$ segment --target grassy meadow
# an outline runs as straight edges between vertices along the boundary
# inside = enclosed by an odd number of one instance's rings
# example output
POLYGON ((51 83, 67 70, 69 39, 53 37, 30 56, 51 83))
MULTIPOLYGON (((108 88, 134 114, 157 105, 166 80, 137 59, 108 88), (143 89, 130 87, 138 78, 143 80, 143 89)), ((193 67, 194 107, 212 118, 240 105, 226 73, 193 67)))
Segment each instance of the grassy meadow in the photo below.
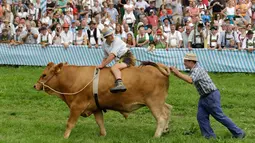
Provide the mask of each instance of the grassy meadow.
POLYGON ((209 73, 221 93, 223 111, 240 127, 246 131, 246 138, 242 140, 238 139, 232 139, 229 131, 222 125, 211 118, 211 124, 218 138, 215 140, 206 140, 201 136, 196 118, 198 95, 193 85, 190 85, 172 75, 170 78, 170 84, 169 95, 166 102, 173 105, 170 127, 170 133, 163 136, 157 139, 151 138, 154 134, 156 125, 155 120, 150 112, 147 108, 142 108, 131 114, 127 120, 122 117, 118 112, 110 111, 104 114, 107 137, 99 137, 99 129, 92 116, 86 118, 80 117, 69 138, 65 140, 63 137, 69 112, 69 110, 65 103, 55 96, 50 96, 43 92, 39 92, 33 89, 33 86, 41 74, 43 67, 16 67, 0 66, 0 143, 76 143, 80 142, 87 143, 209 143, 213 142, 226 143, 234 143, 238 142, 255 143, 255 78, 254 74, 236 73, 209 73))

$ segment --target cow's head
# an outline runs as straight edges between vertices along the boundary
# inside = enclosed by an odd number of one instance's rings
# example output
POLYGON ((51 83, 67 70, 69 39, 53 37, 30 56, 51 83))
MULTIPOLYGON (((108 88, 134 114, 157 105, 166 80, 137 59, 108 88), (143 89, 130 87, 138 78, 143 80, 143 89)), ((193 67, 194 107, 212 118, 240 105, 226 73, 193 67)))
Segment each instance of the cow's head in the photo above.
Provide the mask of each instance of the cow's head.
POLYGON ((49 88, 45 87, 45 85, 50 86, 52 88, 54 88, 57 84, 57 79, 56 77, 60 72, 64 64, 62 63, 57 64, 57 65, 52 62, 50 62, 44 70, 42 74, 37 82, 34 86, 35 89, 37 90, 41 90, 45 89, 45 91, 49 91, 49 88))

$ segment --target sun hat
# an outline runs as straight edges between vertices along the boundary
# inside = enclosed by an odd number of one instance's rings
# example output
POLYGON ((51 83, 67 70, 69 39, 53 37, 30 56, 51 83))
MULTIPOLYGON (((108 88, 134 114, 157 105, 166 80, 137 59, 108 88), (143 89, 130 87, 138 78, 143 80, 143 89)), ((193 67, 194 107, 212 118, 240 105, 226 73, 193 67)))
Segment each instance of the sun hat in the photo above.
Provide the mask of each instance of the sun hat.
POLYGON ((114 34, 114 31, 112 29, 105 27, 102 31, 103 36, 104 38, 112 34, 114 34))
POLYGON ((192 53, 188 53, 184 56, 184 60, 196 61, 197 62, 198 61, 197 58, 196 54, 192 53))

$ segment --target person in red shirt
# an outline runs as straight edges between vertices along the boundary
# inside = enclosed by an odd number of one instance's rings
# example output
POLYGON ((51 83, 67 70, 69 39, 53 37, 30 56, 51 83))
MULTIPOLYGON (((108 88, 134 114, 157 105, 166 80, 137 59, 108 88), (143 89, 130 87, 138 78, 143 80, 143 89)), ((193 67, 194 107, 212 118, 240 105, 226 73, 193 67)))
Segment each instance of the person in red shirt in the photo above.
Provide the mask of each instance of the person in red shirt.
POLYGON ((155 15, 154 10, 150 10, 150 16, 147 17, 148 21, 149 24, 153 26, 158 26, 158 17, 159 16, 155 15))

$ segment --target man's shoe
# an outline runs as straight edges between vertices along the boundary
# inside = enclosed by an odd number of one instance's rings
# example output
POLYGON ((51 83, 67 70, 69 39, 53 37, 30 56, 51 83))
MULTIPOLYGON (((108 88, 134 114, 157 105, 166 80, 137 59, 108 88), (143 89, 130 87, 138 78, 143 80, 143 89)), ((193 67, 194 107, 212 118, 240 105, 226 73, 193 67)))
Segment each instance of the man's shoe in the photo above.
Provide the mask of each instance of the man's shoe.
POLYGON ((111 88, 110 91, 111 92, 113 93, 124 92, 127 90, 122 81, 123 80, 117 80, 115 84, 116 84, 115 87, 111 88))
POLYGON ((233 136, 233 138, 241 139, 245 138, 246 134, 244 131, 243 133, 237 136, 233 136))

